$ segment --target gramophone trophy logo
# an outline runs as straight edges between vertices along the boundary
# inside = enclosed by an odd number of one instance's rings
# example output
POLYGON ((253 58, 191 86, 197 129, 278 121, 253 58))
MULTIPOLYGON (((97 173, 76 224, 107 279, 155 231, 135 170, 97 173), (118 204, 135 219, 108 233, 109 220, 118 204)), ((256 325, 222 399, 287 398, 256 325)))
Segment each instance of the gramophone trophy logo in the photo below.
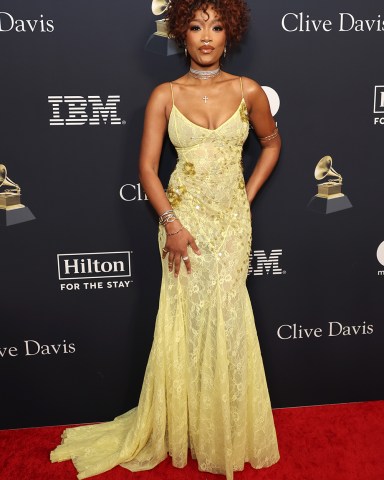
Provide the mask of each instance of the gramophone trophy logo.
POLYGON ((326 179, 326 181, 318 184, 318 193, 313 197, 311 199, 307 207, 310 210, 319 213, 328 214, 347 209, 353 206, 346 195, 342 193, 342 176, 332 168, 332 158, 329 156, 324 156, 318 163, 315 169, 314 175, 316 180, 320 181, 326 179))
POLYGON ((4 164, 0 164, 0 226, 8 226, 36 219, 29 208, 20 203, 21 191, 20 187, 7 176, 7 170, 4 164))
MULTIPOLYGON (((181 52, 181 50, 173 39, 168 36, 167 21, 163 18, 155 21, 156 25, 156 31, 151 35, 146 44, 145 50, 154 53, 166 56, 177 54, 181 52)), ((157 16, 162 15, 168 9, 169 0, 152 0, 152 13, 157 16)))

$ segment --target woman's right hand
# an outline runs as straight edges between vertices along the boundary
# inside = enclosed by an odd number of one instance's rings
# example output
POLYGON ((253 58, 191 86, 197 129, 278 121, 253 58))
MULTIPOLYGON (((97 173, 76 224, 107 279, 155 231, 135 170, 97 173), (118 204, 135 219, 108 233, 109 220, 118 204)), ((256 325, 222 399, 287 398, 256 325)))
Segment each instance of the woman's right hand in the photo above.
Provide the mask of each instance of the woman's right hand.
POLYGON ((196 255, 201 255, 201 253, 197 246, 194 238, 187 229, 184 228, 178 220, 174 221, 166 224, 165 228, 167 235, 166 243, 163 248, 162 258, 164 259, 168 254, 168 266, 169 272, 174 271, 174 276, 178 277, 181 265, 181 262, 184 262, 187 269, 187 273, 191 274, 191 264, 188 252, 188 246, 190 246, 196 255))

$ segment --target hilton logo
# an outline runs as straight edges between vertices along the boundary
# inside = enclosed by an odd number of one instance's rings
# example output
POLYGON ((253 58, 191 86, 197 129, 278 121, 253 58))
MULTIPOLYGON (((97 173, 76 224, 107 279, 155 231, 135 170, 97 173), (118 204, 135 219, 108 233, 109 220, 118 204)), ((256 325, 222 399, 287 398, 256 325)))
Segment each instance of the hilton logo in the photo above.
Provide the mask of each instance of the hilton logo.
POLYGON ((60 281, 71 282, 69 283, 61 283, 60 290, 79 290, 83 289, 87 290, 109 288, 122 288, 127 287, 132 283, 131 276, 131 251, 114 252, 83 253, 73 254, 57 254, 58 277, 60 281), (103 279, 121 279, 119 280, 84 282, 83 280, 101 280, 103 279), (73 283, 72 280, 82 280, 82 282, 73 283))
POLYGON ((94 95, 86 98, 81 96, 48 96, 48 101, 52 108, 52 116, 50 119, 50 126, 84 125, 88 123, 90 125, 97 126, 101 124, 124 125, 125 121, 118 117, 117 112, 117 105, 120 101, 120 95, 109 95, 105 103, 102 102, 100 96, 94 95))
POLYGON ((379 85, 374 87, 374 108, 373 113, 376 114, 380 114, 383 116, 379 117, 375 117, 374 119, 374 123, 375 125, 379 124, 384 125, 384 85, 379 85))
POLYGON ((256 250, 250 255, 250 259, 248 273, 250 275, 261 276, 265 274, 279 275, 287 273, 279 265, 279 260, 282 254, 282 249, 272 249, 268 257, 264 250, 256 250), (256 259, 256 267, 253 266, 254 259, 256 259))
POLYGON ((122 252, 88 253, 74 254, 57 254, 58 266, 59 280, 88 279, 122 277, 131 277, 131 271, 130 258, 131 252, 126 251, 122 252))

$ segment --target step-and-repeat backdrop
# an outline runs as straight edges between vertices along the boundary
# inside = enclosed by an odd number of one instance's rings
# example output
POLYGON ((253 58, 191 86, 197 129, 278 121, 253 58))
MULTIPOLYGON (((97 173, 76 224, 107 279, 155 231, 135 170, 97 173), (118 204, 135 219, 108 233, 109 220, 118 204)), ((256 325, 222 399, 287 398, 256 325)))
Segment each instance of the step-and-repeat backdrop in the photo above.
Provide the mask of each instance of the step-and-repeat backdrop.
MULTIPOLYGON (((181 76, 187 69, 185 58, 162 33, 161 8, 154 15, 151 0, 21 1, 2 0, 0 16, 1 81, 0 98, 1 143, 0 148, 0 266, 1 282, 0 367, 1 403, 0 428, 9 428, 108 420, 136 405, 152 340, 161 276, 157 242, 157 221, 138 179, 138 158, 145 103, 155 85, 181 76)), ((250 257, 248 281, 273 407, 285 407, 382 399, 384 252, 383 206, 384 70, 382 52, 384 33, 384 8, 381 0, 328 0, 319 2, 277 0, 273 2, 249 1, 253 20, 244 44, 231 50, 223 69, 256 79, 265 89, 283 139, 283 152, 276 170, 253 204, 253 245, 250 257)), ((177 159, 168 139, 162 154, 160 175, 165 186, 177 159)), ((260 149, 252 130, 244 151, 245 176, 249 176, 260 149)))

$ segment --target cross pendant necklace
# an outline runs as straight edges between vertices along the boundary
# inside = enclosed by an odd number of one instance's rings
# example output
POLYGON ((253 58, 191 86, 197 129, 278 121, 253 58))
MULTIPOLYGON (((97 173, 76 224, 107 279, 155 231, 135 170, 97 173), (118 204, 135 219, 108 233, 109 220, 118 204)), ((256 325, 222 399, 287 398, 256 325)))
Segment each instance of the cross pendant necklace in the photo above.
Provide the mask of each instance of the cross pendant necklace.
POLYGON ((202 98, 204 101, 204 103, 207 103, 208 98, 206 95, 203 97, 202 98))

